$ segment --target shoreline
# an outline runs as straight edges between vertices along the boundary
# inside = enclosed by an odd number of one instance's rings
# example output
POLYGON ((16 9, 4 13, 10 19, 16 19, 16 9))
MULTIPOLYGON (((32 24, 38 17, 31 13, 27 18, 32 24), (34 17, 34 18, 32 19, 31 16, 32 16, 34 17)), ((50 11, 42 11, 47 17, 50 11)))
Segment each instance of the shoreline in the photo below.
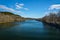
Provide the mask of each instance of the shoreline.
POLYGON ((60 25, 58 24, 51 23, 45 22, 43 22, 43 23, 53 26, 57 28, 60 28, 60 25))

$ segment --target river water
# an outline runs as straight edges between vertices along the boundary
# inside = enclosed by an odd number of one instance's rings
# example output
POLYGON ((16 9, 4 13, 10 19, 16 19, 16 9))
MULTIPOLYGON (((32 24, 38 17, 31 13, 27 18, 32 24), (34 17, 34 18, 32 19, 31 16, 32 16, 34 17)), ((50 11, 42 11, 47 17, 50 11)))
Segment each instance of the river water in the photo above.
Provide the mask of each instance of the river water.
POLYGON ((55 27, 56 26, 52 26, 38 21, 34 20, 27 20, 23 22, 14 22, 10 23, 0 24, 0 40, 59 40, 60 38, 60 29, 55 27))

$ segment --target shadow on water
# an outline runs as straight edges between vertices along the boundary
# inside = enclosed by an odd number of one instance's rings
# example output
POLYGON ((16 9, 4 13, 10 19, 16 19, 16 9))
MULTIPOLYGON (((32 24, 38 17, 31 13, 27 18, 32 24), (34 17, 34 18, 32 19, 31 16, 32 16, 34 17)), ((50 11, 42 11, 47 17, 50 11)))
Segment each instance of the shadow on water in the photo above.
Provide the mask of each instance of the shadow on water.
POLYGON ((19 25, 19 22, 11 22, 9 23, 1 23, 0 26, 0 30, 2 29, 6 29, 4 28, 8 29, 6 28, 16 27, 14 26, 19 25))
POLYGON ((53 40, 51 39, 56 40, 60 39, 60 29, 55 27, 55 26, 48 25, 48 24, 40 22, 33 20, 28 20, 24 22, 15 22, 3 24, 0 24, 0 40, 53 40))
POLYGON ((12 22, 10 23, 4 23, 0 24, 0 40, 16 40, 20 39, 20 36, 16 35, 14 31, 8 30, 9 29, 10 29, 18 25, 20 25, 20 22, 12 22))
POLYGON ((50 27, 58 29, 60 29, 60 25, 54 24, 44 23, 43 21, 43 25, 47 27, 47 26, 50 27))
POLYGON ((51 24, 43 23, 43 24, 46 29, 47 31, 48 29, 48 34, 49 38, 53 38, 51 39, 56 40, 60 39, 60 26, 51 24))

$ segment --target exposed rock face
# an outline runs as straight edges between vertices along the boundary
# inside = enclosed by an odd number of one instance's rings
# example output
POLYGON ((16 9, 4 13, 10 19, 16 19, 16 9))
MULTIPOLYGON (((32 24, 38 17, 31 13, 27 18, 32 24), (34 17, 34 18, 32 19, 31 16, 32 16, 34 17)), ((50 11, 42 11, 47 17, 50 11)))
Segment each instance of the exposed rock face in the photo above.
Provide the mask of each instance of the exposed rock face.
POLYGON ((6 12, 0 12, 0 23, 12 22, 20 21, 24 21, 25 19, 22 17, 18 15, 12 14, 14 13, 6 12))

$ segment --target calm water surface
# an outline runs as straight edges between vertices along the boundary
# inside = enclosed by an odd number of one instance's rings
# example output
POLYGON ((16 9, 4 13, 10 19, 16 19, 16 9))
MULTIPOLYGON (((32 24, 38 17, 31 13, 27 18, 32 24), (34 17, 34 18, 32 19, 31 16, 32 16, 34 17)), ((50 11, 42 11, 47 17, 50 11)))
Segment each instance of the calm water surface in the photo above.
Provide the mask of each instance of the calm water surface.
POLYGON ((47 24, 37 21, 33 20, 27 20, 23 22, 16 22, 3 24, 0 24, 0 40, 59 40, 60 38, 60 29, 56 28, 55 26, 51 26, 47 24))

